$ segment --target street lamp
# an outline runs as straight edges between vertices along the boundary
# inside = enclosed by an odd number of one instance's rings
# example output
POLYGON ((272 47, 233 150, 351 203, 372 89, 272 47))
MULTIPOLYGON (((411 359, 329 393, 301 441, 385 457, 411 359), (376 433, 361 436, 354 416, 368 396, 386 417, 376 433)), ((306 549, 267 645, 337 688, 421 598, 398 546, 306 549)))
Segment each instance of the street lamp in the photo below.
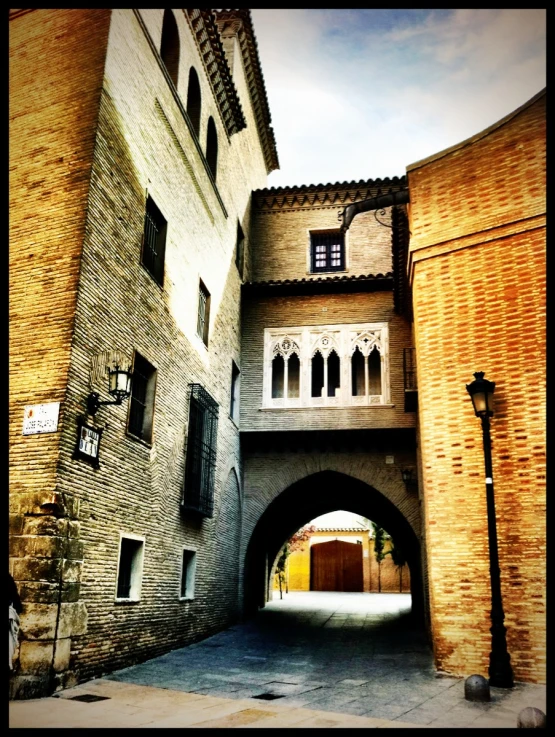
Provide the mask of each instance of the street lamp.
POLYGON ((502 601, 498 550, 491 452, 490 417, 494 415, 493 406, 493 398, 495 383, 484 379, 484 372, 474 372, 475 380, 465 387, 471 398, 476 416, 481 418, 485 464, 489 551, 492 607, 491 612, 491 619, 492 625, 490 629, 492 640, 489 669, 489 686, 505 688, 512 688, 514 684, 510 658, 507 648, 502 601))
POLYGON ((131 365, 127 370, 123 368, 116 362, 112 368, 107 367, 107 372, 109 376, 108 389, 109 394, 114 397, 114 401, 100 401, 99 394, 95 392, 91 392, 87 399, 87 413, 94 416, 100 407, 106 405, 121 405, 124 399, 130 398, 131 390, 132 376, 131 365))

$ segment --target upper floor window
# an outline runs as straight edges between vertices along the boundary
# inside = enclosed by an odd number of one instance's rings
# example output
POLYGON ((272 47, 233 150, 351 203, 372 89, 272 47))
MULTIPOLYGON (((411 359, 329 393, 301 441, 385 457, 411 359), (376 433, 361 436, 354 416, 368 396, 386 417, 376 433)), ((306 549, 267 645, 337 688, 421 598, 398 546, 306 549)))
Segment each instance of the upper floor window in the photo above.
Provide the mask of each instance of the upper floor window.
POLYGON ((197 318, 197 334, 203 341, 205 345, 208 345, 209 322, 210 304, 210 294, 201 279, 199 285, 198 311, 197 318))
POLYGON ((214 180, 216 180, 218 149, 218 144, 216 128, 213 118, 211 117, 208 119, 207 132, 206 159, 214 180))
POLYGON ((239 421, 239 408, 240 386, 240 371, 234 361, 232 361, 231 391, 230 408, 230 416, 237 425, 239 421))
POLYGON ((390 402, 389 392, 388 323, 367 323, 355 325, 308 326, 295 328, 274 328, 265 330, 264 367, 264 407, 306 407, 323 406, 386 405, 390 402))
POLYGON ((136 352, 134 357, 132 389, 129 408, 128 427, 128 432, 133 435, 149 443, 152 441, 154 406, 156 383, 156 370, 146 359, 136 352))
POLYGON ((198 75, 194 67, 191 67, 189 73, 187 96, 187 105, 186 110, 192 124, 194 130, 198 138, 200 130, 201 104, 201 93, 198 75))
POLYGON ((310 236, 311 240, 310 249, 311 247, 311 272, 320 272, 345 270, 344 235, 338 231, 331 231, 311 232, 310 236))
POLYGON ((243 279, 244 257, 244 249, 245 237, 239 221, 237 223, 236 250, 235 253, 235 263, 241 277, 243 279))
POLYGON ((200 384, 191 384, 190 389, 190 402, 184 492, 182 506, 184 510, 190 510, 196 512, 205 517, 212 517, 213 511, 213 493, 216 463, 216 453, 218 414, 218 405, 206 390, 200 384))
POLYGON ((141 259, 142 263, 157 283, 162 287, 164 278, 164 268, 167 222, 152 198, 148 195, 146 204, 141 259))
POLYGON ((160 55, 169 75, 177 89, 180 51, 179 34, 175 17, 171 9, 164 10, 160 55))

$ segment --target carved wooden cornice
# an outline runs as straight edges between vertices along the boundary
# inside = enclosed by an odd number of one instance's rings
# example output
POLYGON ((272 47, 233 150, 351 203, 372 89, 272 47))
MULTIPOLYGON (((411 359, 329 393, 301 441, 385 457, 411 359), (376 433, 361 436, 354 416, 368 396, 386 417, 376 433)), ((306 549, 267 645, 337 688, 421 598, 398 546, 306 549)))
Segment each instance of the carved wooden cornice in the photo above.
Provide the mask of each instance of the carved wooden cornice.
POLYGON ((279 164, 275 139, 263 76, 260 63, 256 38, 249 9, 225 9, 214 11, 215 19, 221 35, 233 33, 238 40, 255 117, 258 132, 268 173, 279 168, 279 164))
POLYGON ((220 37, 218 26, 216 22, 214 12, 208 9, 183 9, 184 14, 190 26, 218 107, 219 112, 228 137, 240 131, 246 127, 246 123, 237 92, 232 77, 220 37))
POLYGON ((308 185, 262 189, 253 192, 253 204, 258 210, 277 211, 285 211, 293 209, 307 209, 335 207, 342 208, 351 203, 406 189, 406 176, 381 179, 367 180, 329 184, 308 185))

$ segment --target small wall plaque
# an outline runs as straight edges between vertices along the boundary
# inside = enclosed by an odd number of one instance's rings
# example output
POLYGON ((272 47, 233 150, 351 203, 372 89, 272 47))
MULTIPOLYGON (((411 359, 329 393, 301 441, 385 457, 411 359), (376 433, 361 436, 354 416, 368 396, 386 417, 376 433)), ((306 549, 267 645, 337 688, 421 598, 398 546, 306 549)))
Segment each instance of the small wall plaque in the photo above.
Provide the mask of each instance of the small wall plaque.
POLYGON ((386 456, 385 459, 385 463, 388 464, 394 464, 394 456, 386 456))
POLYGON ((60 402, 49 403, 34 405, 29 405, 24 407, 23 431, 22 435, 29 435, 43 433, 57 432, 60 402))
POLYGON ((78 426, 77 441, 73 457, 75 459, 79 459, 87 461, 97 469, 99 466, 99 449, 102 432, 103 430, 95 427, 86 423, 83 419, 78 419, 78 426))

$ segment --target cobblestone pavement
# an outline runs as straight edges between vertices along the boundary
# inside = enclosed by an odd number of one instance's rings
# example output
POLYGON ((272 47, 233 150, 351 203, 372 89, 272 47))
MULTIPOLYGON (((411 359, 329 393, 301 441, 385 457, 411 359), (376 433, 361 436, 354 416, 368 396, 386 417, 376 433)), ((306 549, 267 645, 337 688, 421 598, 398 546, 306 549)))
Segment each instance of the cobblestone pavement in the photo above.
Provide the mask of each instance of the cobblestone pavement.
POLYGON ((145 726, 174 727, 499 727, 516 728, 518 714, 525 706, 534 706, 546 712, 546 686, 517 683, 513 689, 492 688, 490 703, 467 702, 464 698, 464 679, 450 677, 434 672, 431 652, 424 635, 410 624, 410 595, 312 592, 292 592, 270 603, 254 618, 200 642, 70 689, 45 699, 10 702, 10 728, 80 726, 117 727, 145 726))

